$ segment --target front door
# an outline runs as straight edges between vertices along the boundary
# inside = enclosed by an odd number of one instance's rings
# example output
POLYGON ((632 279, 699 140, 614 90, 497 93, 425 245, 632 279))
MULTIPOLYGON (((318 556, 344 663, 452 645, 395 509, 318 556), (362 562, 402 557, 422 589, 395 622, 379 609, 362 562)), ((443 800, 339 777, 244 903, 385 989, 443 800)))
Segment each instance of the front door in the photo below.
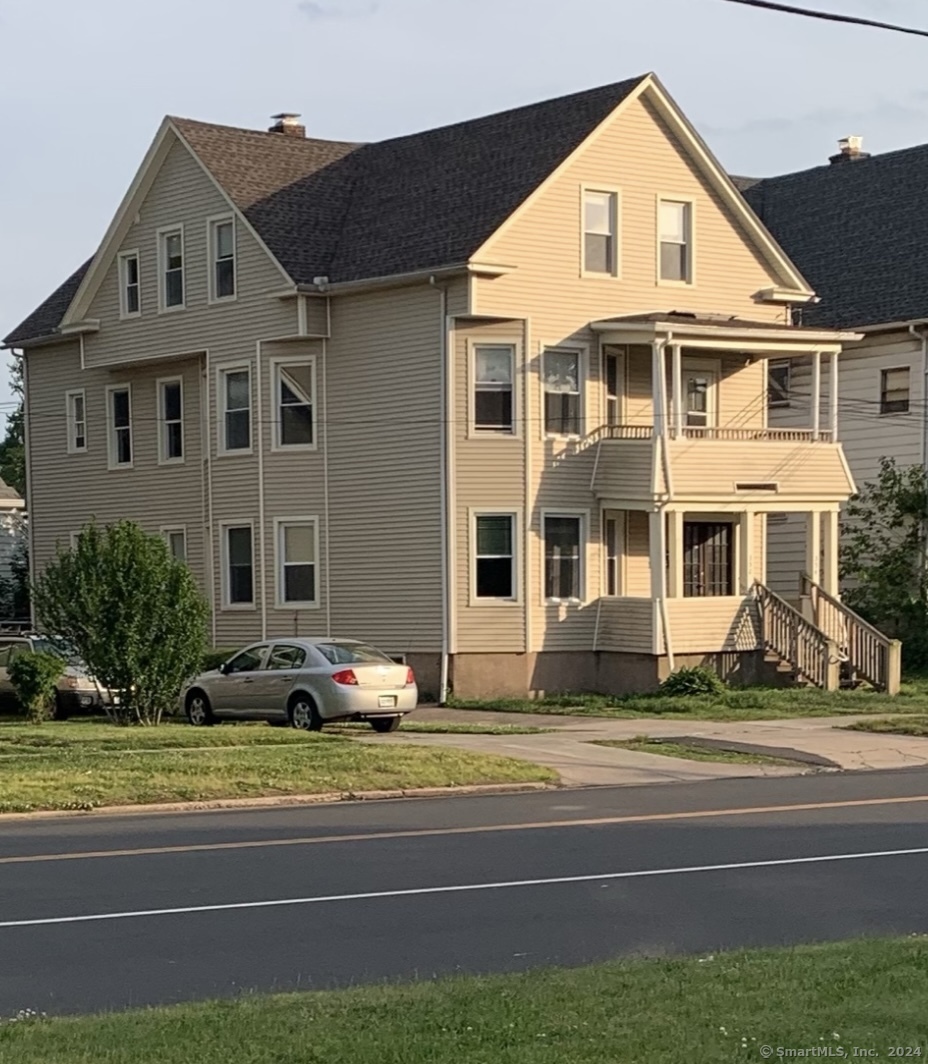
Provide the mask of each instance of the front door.
POLYGON ((687 429, 704 430, 706 435, 710 434, 709 430, 717 426, 717 400, 719 373, 717 369, 692 368, 684 366, 682 382, 684 424, 687 429))
POLYGON ((683 526, 684 548, 683 567, 684 597, 729 596, 734 593, 733 525, 729 522, 719 521, 685 521, 683 526))

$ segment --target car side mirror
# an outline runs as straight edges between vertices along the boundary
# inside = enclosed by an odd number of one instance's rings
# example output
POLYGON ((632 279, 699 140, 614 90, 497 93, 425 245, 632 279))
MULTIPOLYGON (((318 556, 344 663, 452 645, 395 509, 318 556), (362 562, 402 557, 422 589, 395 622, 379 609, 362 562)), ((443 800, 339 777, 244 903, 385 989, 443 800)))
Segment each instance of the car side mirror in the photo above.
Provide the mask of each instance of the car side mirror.
POLYGON ((229 671, 229 662, 224 662, 219 666, 218 671, 223 675, 227 675, 229 671))

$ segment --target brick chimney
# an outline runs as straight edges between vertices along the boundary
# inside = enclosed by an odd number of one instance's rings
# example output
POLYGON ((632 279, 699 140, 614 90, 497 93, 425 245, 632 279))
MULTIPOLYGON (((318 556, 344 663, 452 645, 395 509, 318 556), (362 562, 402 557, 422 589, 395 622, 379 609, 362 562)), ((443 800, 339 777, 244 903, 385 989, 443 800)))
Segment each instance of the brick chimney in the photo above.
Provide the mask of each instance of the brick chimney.
POLYGON ((296 113, 281 112, 272 116, 273 123, 275 124, 268 128, 268 132, 281 134, 294 137, 304 138, 306 134, 306 127, 297 121, 301 116, 296 113))
POLYGON ((862 144, 863 138, 860 136, 849 136, 839 140, 839 150, 838 154, 831 156, 828 161, 833 165, 841 163, 852 162, 866 159, 870 157, 870 154, 862 150, 862 144))

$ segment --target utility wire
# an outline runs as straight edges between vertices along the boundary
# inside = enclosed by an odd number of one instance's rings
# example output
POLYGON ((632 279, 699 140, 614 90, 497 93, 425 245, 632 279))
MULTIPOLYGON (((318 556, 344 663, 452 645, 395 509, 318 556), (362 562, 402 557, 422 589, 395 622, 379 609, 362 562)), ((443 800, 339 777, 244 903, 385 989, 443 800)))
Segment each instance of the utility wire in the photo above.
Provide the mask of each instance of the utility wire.
POLYGON ((828 21, 881 29, 917 36, 928 37, 928 30, 914 28, 848 15, 818 11, 770 0, 723 0, 727 2, 762 9, 828 21))

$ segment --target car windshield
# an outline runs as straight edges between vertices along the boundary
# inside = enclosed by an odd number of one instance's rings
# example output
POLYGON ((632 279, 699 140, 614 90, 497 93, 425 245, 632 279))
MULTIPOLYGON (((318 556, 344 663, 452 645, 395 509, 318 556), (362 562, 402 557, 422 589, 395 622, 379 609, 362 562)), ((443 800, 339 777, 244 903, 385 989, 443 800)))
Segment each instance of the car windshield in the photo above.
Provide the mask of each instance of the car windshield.
POLYGON ((53 654, 62 658, 71 665, 83 665, 78 652, 65 641, 60 639, 43 637, 33 639, 33 647, 36 652, 53 654))
POLYGON ((325 643, 316 644, 316 648, 326 659, 330 663, 334 665, 362 663, 393 664, 393 660, 374 647, 365 644, 357 643, 325 643))

